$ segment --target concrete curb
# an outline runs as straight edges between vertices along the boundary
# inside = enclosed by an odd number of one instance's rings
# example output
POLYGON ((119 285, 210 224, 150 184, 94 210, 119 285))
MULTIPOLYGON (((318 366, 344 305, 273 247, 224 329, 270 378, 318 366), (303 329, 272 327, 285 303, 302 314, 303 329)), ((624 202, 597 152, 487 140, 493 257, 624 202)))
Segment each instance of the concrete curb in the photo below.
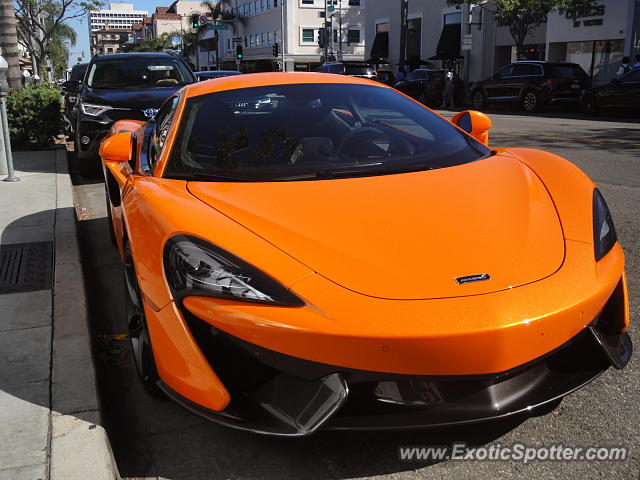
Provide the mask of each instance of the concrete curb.
POLYGON ((55 254, 55 273, 53 293, 52 378, 50 428, 49 440, 50 444, 50 480, 116 480, 120 479, 107 434, 101 423, 94 362, 92 352, 86 304, 85 287, 77 236, 72 184, 67 169, 66 149, 60 148, 55 151, 56 171, 55 254))

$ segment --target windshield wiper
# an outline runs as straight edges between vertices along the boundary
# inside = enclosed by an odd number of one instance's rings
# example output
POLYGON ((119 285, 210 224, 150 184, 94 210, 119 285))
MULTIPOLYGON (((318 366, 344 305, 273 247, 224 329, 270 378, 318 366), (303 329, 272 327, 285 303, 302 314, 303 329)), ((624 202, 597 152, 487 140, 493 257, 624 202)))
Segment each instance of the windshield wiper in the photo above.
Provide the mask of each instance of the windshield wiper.
POLYGON ((226 176, 217 174, 201 173, 172 173, 174 174, 169 174, 164 178, 178 179, 176 180, 199 181, 208 181, 231 182, 250 182, 269 181, 264 179, 230 176, 226 176))

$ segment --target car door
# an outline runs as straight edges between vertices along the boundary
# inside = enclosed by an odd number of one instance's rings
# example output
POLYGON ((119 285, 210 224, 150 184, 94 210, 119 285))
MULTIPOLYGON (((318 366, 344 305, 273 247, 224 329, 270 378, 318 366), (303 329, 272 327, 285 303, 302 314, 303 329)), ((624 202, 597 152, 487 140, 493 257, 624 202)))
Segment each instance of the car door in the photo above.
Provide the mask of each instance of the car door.
POLYGON ((105 171, 105 182, 110 205, 115 237, 119 243, 123 237, 124 226, 122 216, 122 209, 121 204, 127 193, 131 179, 136 175, 150 175, 163 150, 169 130, 179 103, 179 95, 173 95, 161 107, 153 120, 149 121, 136 131, 132 149, 132 160, 128 162, 109 162, 105 171))
POLYGON ((484 88, 487 101, 499 101, 504 100, 505 92, 510 81, 510 78, 513 73, 514 65, 508 65, 499 71, 492 77, 486 81, 484 88))
POLYGON ((640 69, 636 69, 622 76, 617 82, 613 81, 611 85, 601 91, 598 100, 599 104, 604 107, 614 107, 633 108, 640 109, 640 69))

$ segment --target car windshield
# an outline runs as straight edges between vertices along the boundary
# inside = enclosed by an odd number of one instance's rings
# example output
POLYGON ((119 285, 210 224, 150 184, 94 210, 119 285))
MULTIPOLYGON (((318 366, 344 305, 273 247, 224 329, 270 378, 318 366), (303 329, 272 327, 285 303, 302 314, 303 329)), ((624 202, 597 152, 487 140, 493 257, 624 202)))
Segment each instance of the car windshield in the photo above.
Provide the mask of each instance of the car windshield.
POLYGON ((379 175, 450 167, 489 157, 493 152, 423 106, 388 88, 367 85, 325 84, 301 85, 294 84, 257 87, 211 93, 189 99, 181 120, 181 125, 171 153, 165 177, 222 181, 291 181, 379 175))
POLYGON ((133 88, 173 87, 187 84, 192 82, 192 78, 185 65, 176 58, 166 57, 134 57, 122 56, 122 58, 111 58, 98 61, 92 65, 88 77, 88 86, 94 88, 105 88, 110 89, 133 88))

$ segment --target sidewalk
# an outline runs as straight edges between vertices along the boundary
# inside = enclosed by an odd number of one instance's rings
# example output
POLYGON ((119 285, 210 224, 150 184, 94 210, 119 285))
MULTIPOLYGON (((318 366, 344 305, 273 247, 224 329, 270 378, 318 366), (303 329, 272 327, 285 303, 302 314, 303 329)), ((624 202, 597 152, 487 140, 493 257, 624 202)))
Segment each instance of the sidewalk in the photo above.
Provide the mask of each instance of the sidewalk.
POLYGON ((106 433, 101 423, 85 303, 84 283, 78 248, 71 182, 67 170, 66 152, 62 149, 14 153, 16 174, 22 181, 15 183, 0 182, 0 480, 110 480, 119 478, 106 433))

